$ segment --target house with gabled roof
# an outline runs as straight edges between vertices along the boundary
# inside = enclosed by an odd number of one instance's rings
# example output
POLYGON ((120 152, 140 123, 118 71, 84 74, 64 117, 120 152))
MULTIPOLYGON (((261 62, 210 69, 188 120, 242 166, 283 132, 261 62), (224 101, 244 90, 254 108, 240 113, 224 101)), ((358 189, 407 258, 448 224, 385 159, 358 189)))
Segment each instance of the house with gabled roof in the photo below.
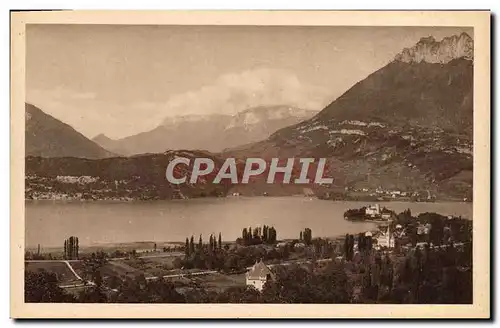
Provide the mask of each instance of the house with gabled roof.
POLYGON ((272 271, 259 259, 254 265, 246 274, 246 285, 252 286, 258 290, 262 291, 264 284, 269 280, 273 279, 274 275, 272 271))

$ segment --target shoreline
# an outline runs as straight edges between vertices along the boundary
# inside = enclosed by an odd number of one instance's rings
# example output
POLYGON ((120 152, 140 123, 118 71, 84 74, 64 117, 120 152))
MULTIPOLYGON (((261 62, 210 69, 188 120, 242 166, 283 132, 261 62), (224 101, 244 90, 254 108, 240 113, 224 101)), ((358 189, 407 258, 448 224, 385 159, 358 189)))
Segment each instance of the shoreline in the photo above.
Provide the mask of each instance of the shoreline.
MULTIPOLYGON (((129 250, 136 248, 135 246, 143 246, 141 247, 151 246, 151 249, 148 248, 151 254, 155 243, 157 245, 157 249, 156 253, 170 253, 162 251, 162 248, 167 245, 174 246, 185 246, 185 241, 132 241, 130 242, 110 242, 90 244, 88 245, 82 244, 80 245, 82 253, 88 249, 105 250, 129 250)), ((63 252, 63 246, 54 246, 42 247, 41 245, 41 254, 45 254, 59 252, 63 252)), ((324 236, 314 235, 314 238, 319 238, 326 239, 333 241, 343 240, 346 234, 339 234, 337 235, 332 235, 324 236)), ((364 230, 372 232, 376 231, 378 226, 377 222, 365 222, 374 226, 364 230)), ((25 251, 36 251, 38 246, 33 246, 25 246, 25 251)), ((277 241, 277 243, 291 241, 295 238, 284 238, 277 241)), ((231 240, 229 241, 223 242, 223 245, 227 244, 231 245, 236 244, 236 240, 231 240)))
POLYGON ((325 202, 332 202, 336 203, 345 202, 386 203, 397 203, 424 204, 455 203, 469 204, 473 205, 473 201, 466 201, 455 199, 447 199, 431 201, 411 201, 404 199, 371 200, 356 199, 332 200, 323 199, 316 197, 312 197, 301 195, 279 195, 267 196, 261 195, 257 196, 251 195, 242 195, 240 196, 212 197, 200 197, 181 199, 153 199, 149 200, 135 199, 81 199, 77 198, 61 199, 30 199, 26 198, 24 199, 25 203, 30 202, 71 202, 78 203, 76 202, 87 203, 139 203, 162 202, 185 202, 194 200, 227 199, 241 199, 264 198, 300 198, 324 201, 325 202))

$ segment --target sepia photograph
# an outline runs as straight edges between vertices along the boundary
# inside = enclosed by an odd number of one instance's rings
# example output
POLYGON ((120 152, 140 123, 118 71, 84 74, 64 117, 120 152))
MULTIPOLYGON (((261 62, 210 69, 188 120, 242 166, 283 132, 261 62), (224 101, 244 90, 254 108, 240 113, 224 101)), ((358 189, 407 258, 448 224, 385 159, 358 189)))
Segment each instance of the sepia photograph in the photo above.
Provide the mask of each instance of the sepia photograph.
POLYGON ((58 303, 50 317, 128 317, 197 316, 228 317, 287 317, 287 307, 306 317, 335 317, 337 307, 362 317, 362 305, 369 305, 371 316, 490 317, 489 308, 489 207, 489 19, 489 12, 383 13, 227 12, 218 20, 216 12, 166 13, 152 16, 104 12, 12 13, 12 164, 11 273, 16 282, 10 297, 17 299, 11 310, 19 316, 47 316, 45 304, 58 303), (132 314, 137 305, 155 306, 156 315, 148 310, 132 314), (204 306, 209 304, 217 310, 211 314, 204 306), (249 19, 238 25, 238 17, 249 19))

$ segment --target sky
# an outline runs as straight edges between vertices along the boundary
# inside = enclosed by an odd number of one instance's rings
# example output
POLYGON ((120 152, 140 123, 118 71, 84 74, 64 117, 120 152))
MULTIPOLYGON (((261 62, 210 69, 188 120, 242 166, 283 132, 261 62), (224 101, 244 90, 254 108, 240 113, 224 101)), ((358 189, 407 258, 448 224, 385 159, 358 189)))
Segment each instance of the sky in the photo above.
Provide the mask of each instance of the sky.
POLYGON ((433 36, 439 41, 444 37, 465 32, 473 37, 472 28, 448 27, 349 27, 241 26, 164 26, 100 25, 28 25, 26 31, 26 100, 90 138, 102 133, 112 138, 120 138, 150 130, 158 126, 166 117, 182 115, 233 114, 254 106, 286 105, 315 110, 321 110, 356 83, 387 64, 404 48, 413 46, 422 37, 433 36))

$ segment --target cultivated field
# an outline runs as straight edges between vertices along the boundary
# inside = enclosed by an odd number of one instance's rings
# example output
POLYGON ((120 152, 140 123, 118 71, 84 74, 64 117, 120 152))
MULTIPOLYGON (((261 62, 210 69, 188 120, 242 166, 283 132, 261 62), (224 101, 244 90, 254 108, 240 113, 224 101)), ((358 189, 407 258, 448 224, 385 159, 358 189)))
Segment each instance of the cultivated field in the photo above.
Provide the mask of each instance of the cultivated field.
POLYGON ((30 271, 36 272, 40 270, 45 270, 49 272, 55 273, 59 282, 64 285, 65 284, 79 283, 80 282, 77 278, 73 273, 65 262, 44 261, 42 262, 25 262, 25 270, 30 271))

